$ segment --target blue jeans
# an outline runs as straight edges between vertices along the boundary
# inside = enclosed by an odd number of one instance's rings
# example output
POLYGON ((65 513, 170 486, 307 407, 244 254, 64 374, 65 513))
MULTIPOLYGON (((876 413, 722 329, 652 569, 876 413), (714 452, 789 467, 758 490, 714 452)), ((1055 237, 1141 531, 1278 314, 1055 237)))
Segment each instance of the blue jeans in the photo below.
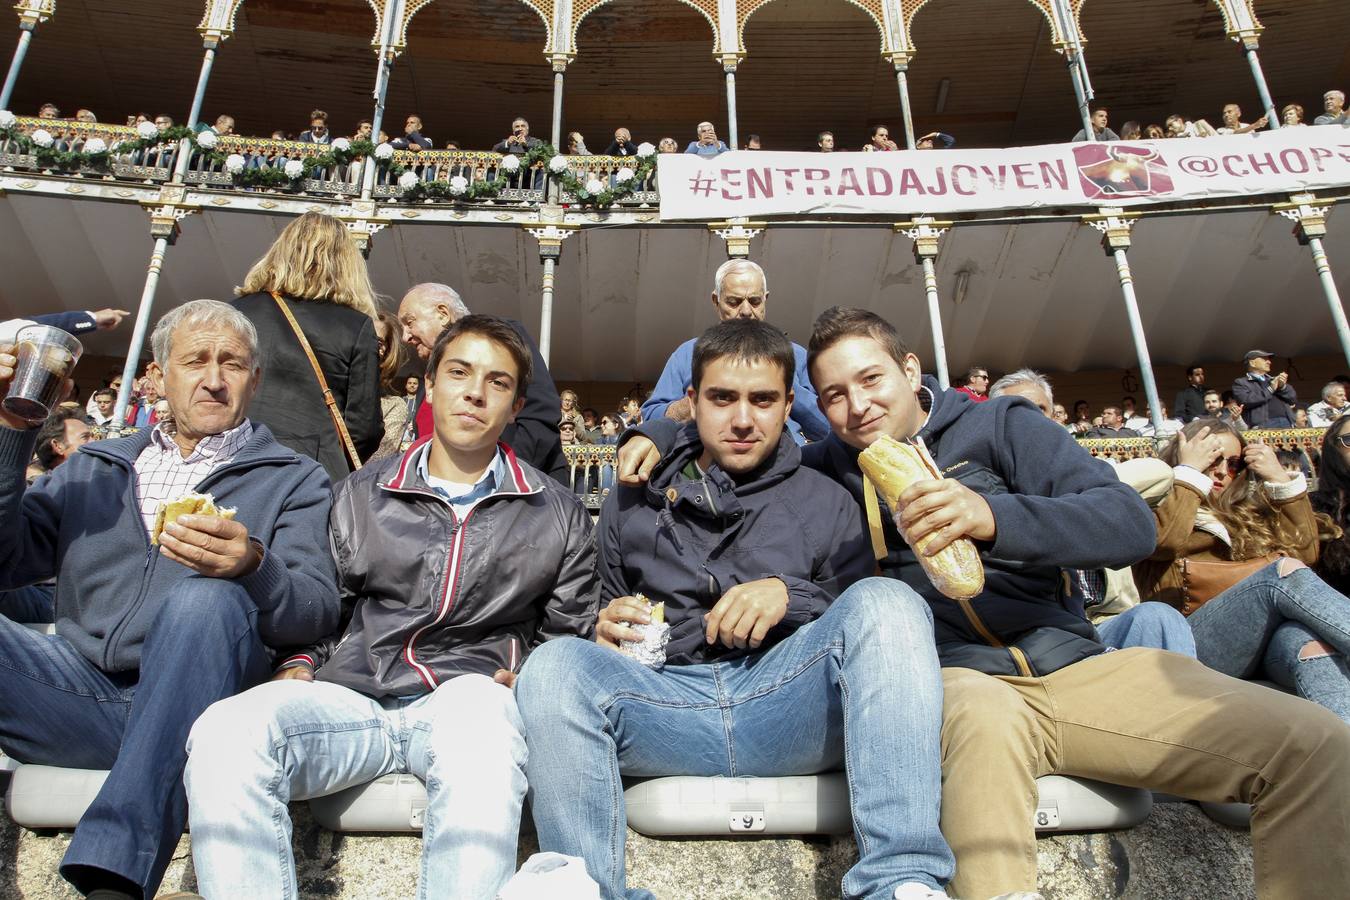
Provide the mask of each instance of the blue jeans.
POLYGON ((1302 566, 1281 577, 1279 571, 1280 562, 1274 562, 1212 599, 1189 617, 1201 663, 1233 677, 1252 678, 1264 668, 1269 678, 1324 706, 1350 723, 1350 672, 1345 664, 1350 655, 1350 600, 1326 584, 1310 569, 1302 566), (1321 639, 1335 649, 1334 654, 1299 659, 1305 643, 1321 639))
POLYGON ((845 768, 860 859, 842 880, 845 898, 890 898, 896 886, 910 880, 940 887, 952 876, 955 861, 939 830, 942 687, 928 605, 906 585, 892 579, 870 578, 851 586, 816 620, 765 652, 724 662, 649 669, 606 647, 571 637, 548 642, 529 655, 515 689, 528 736, 531 801, 541 849, 582 857, 606 900, 653 897, 648 891, 626 888, 624 862, 626 823, 621 775, 776 776, 811 774, 845 768))
POLYGON ((1197 656, 1194 636, 1187 620, 1178 610, 1162 602, 1145 602, 1097 625, 1098 634, 1104 644, 1115 649, 1142 647, 1178 652, 1193 659, 1197 656))
POLYGON ((289 680, 270 682, 211 706, 191 730, 186 777, 195 870, 204 897, 292 900, 298 896, 288 802, 326 795, 393 773, 412 773, 428 788, 418 898, 492 898, 514 872, 520 818, 525 792, 525 741, 512 692, 482 675, 464 675, 445 682, 432 692, 415 698, 376 700, 338 684, 289 680))
POLYGON ((182 780, 187 733, 194 720, 209 704, 265 679, 270 665, 256 628, 257 609, 242 587, 229 581, 190 576, 163 605, 143 645, 140 672, 104 673, 58 636, 47 636, 0 617, 0 747, 20 762, 75 768, 112 769, 103 787, 79 823, 62 863, 61 874, 83 892, 108 882, 109 873, 140 888, 146 898, 154 896, 188 816, 182 780))

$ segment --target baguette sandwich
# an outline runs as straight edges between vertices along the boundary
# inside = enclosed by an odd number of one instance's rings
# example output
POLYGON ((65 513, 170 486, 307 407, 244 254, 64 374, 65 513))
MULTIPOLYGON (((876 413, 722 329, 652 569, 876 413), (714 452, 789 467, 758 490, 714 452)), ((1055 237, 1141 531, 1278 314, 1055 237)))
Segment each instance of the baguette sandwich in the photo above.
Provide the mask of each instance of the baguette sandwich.
POLYGON ((151 536, 151 543, 157 545, 164 527, 176 521, 180 517, 186 515, 213 516, 231 520, 235 517, 236 508, 218 508, 212 495, 190 492, 176 499, 161 503, 157 511, 153 530, 151 536))
MULTIPOLYGON (((893 511, 898 509, 898 498, 912 484, 918 481, 943 477, 925 448, 920 444, 904 443, 884 435, 859 456, 859 463, 865 475, 880 493, 893 511)), ((946 597, 961 600, 973 598, 983 591, 984 583, 984 570, 976 548, 969 538, 958 538, 933 557, 926 556, 923 551, 935 538, 931 533, 912 546, 930 581, 946 597)))

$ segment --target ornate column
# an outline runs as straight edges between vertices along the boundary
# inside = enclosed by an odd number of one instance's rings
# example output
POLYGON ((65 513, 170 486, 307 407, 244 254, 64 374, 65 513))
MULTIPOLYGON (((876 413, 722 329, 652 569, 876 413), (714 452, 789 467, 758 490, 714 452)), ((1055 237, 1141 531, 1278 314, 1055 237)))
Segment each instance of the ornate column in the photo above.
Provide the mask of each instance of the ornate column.
POLYGON ((354 200, 348 205, 339 208, 334 214, 346 227, 353 242, 365 258, 369 257, 372 237, 388 227, 388 222, 380 220, 377 213, 376 204, 373 200, 354 200))
POLYGON ((1278 129, 1282 126, 1262 69, 1258 54, 1260 33, 1263 29, 1252 8, 1251 0, 1215 0, 1224 18, 1227 36, 1242 45, 1266 115, 1269 129, 1278 129))
POLYGON ((907 76, 908 66, 915 52, 909 38, 905 12, 899 0, 881 0, 882 53, 891 60, 895 70, 900 97, 903 125, 908 149, 915 149, 916 143, 910 97, 908 90, 907 76))
MULTIPOLYGON (((203 38, 204 56, 192 102, 185 126, 195 129, 199 122, 206 92, 218 47, 233 34, 235 16, 242 0, 213 0, 208 6, 202 23, 197 27, 203 38)), ((172 178, 173 183, 182 183, 190 160, 192 141, 187 138, 181 140, 172 178)))
POLYGON ((21 31, 18 44, 0 94, 0 109, 8 109, 15 85, 35 29, 54 14, 55 0, 19 0, 14 8, 19 15, 21 31))
POLYGON ((1089 102, 1094 95, 1087 69, 1083 48, 1084 40, 1078 27, 1077 18, 1069 0, 1050 0, 1051 10, 1051 21, 1056 51, 1064 54, 1073 85, 1086 140, 1095 141, 1095 133, 1092 126, 1089 102))
POLYGON ((925 289, 934 349, 935 373, 943 389, 950 388, 950 382, 935 269, 935 261, 938 255, 941 236, 951 227, 951 222, 939 222, 931 217, 923 216, 906 223, 895 224, 894 229, 897 233, 903 233, 913 241, 916 261, 923 267, 925 289))
POLYGON ((552 36, 551 46, 546 49, 545 53, 549 60, 554 74, 554 84, 551 138, 552 145, 561 152, 566 149, 562 141, 562 118, 565 69, 575 57, 575 51, 572 45, 572 0, 555 0, 553 13, 552 36))
POLYGON ((900 97, 904 131, 907 149, 912 150, 916 148, 916 138, 914 129, 910 97, 908 92, 907 75, 908 64, 911 56, 909 52, 898 52, 891 55, 892 60, 896 73, 900 97))
POLYGON ((151 235, 155 241, 140 302, 138 307, 129 350, 124 364, 122 386, 118 394, 112 421, 119 424, 123 421, 149 327, 149 323, 163 263, 169 246, 175 243, 179 234, 178 221, 200 210, 199 206, 185 202, 186 189, 180 185, 165 185, 157 201, 143 201, 142 205, 151 217, 151 235))
POLYGON ((727 98, 728 132, 728 145, 732 151, 739 149, 738 127, 736 105, 735 75, 739 62, 745 55, 740 46, 739 17, 736 0, 718 0, 717 5, 718 18, 717 25, 717 46, 714 52, 721 64, 725 74, 727 98))
POLYGON ((578 230, 580 226, 556 222, 548 224, 525 226, 525 230, 538 240, 540 257, 543 267, 541 322, 539 337, 540 353, 546 364, 550 361, 551 339, 555 269, 560 259, 561 243, 578 230))
POLYGON ((708 228, 726 242, 728 259, 748 259, 750 254, 750 241, 764 230, 765 222, 752 222, 742 217, 738 217, 725 222, 709 223, 708 228))
MULTIPOLYGON (((378 144, 384 115, 389 81, 393 63, 404 46, 399 36, 403 35, 405 0, 385 0, 379 31, 379 41, 376 46, 379 58, 374 95, 376 103, 372 117, 372 142, 378 144)), ((363 167, 361 200, 371 200, 373 193, 376 162, 373 156, 366 159, 363 167)))
POLYGON ((1099 214, 1085 216, 1083 220, 1103 234, 1102 245, 1107 255, 1114 258, 1125 304, 1150 413, 1150 418, 1156 433, 1162 422, 1160 402, 1140 314, 1127 255, 1127 251, 1131 244, 1130 229, 1138 217, 1137 213, 1126 213, 1119 207, 1104 207, 1099 214))
POLYGON ((1344 355, 1350 364, 1350 326, 1334 280, 1322 239, 1327 234, 1326 217, 1331 204, 1317 206, 1317 198, 1311 194, 1292 195, 1289 203, 1276 205, 1272 211, 1296 223, 1295 235, 1300 244, 1310 248, 1317 273, 1323 289, 1344 355))

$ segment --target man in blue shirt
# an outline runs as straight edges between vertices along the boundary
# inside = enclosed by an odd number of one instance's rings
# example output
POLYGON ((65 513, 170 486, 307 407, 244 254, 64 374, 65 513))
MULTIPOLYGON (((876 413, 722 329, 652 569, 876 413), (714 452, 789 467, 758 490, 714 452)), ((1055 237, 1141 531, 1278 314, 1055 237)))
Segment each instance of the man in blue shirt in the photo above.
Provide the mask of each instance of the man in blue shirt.
MULTIPOLYGON (((764 320, 767 307, 767 280, 763 270, 755 261, 736 259, 725 263, 716 271, 711 299, 721 321, 742 318, 764 320)), ((692 420, 692 407, 686 393, 691 383, 694 338, 678 346, 669 358, 651 395, 641 408, 641 419, 645 421, 664 416, 683 422, 692 420)), ((830 426, 818 409, 817 398, 806 371, 806 350, 793 342, 795 364, 793 389, 794 395, 788 425, 791 435, 798 444, 822 440, 830 434, 830 426)))
POLYGON ((710 122, 705 121, 698 124, 697 129, 698 139, 687 146, 685 152, 706 157, 714 157, 730 150, 728 146, 717 138, 714 125, 710 122))

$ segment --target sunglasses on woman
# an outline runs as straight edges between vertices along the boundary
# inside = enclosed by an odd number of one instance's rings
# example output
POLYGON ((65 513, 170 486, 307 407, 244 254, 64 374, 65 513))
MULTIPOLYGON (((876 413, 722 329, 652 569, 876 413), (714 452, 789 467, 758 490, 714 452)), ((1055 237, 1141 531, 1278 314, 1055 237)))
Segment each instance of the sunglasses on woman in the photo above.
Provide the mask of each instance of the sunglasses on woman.
POLYGON ((1335 443, 1340 447, 1346 449, 1350 449, 1350 434, 1343 434, 1345 433, 1337 435, 1334 439, 1335 443))
POLYGON ((1244 457, 1240 456, 1227 457, 1223 460, 1230 475, 1236 476, 1246 469, 1247 463, 1244 457))

